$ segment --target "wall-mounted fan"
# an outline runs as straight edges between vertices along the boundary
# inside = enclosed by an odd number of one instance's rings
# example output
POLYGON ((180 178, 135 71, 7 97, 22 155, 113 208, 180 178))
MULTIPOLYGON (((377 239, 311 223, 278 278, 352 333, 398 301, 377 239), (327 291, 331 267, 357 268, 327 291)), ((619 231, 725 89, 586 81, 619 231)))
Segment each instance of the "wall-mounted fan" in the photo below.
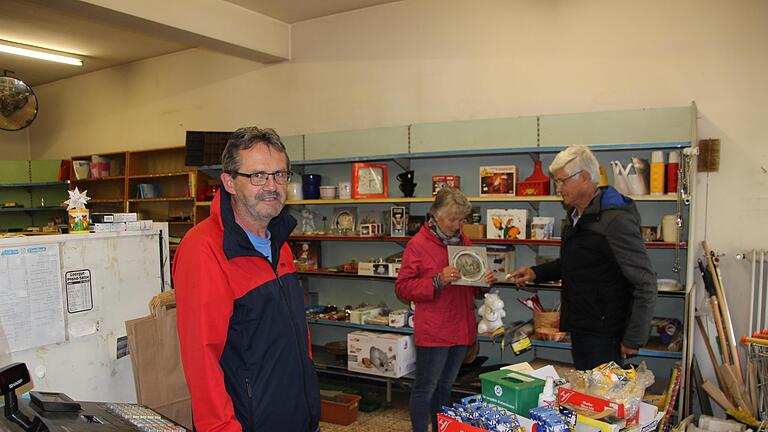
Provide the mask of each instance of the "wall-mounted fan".
POLYGON ((25 128, 35 119, 38 111, 38 103, 37 98, 31 87, 22 81, 16 78, 7 76, 7 70, 5 75, 0 77, 0 129, 4 130, 13 131, 19 130, 25 128))

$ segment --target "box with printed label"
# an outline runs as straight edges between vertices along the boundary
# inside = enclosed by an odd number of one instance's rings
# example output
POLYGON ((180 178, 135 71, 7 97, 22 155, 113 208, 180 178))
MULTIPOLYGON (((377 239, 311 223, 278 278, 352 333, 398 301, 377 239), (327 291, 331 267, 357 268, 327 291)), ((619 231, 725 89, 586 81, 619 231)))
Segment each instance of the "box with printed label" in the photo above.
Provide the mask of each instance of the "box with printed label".
POLYGON ((482 389, 483 400, 490 402, 510 410, 515 413, 524 416, 528 415, 529 409, 537 406, 538 402, 538 397, 544 387, 544 381, 522 373, 508 370, 500 370, 480 374, 482 389))
POLYGON ((493 273, 497 281, 506 281, 506 275, 513 272, 515 268, 515 250, 494 250, 489 247, 486 252, 487 266, 488 270, 493 273))
POLYGON ((114 213, 113 216, 113 221, 116 222, 131 222, 138 221, 138 213, 133 212, 135 213, 114 213))
POLYGON ((487 216, 486 220, 487 232, 487 238, 492 239, 503 239, 507 240, 520 239, 526 239, 527 219, 528 211, 524 209, 487 209, 487 216))
POLYGON ((416 351, 413 342, 413 335, 406 335, 390 333, 380 333, 360 331, 354 331, 347 335, 348 359, 347 370, 394 378, 398 378, 415 370, 416 351))
POLYGON ((367 306, 360 308, 352 309, 350 312, 350 322, 360 324, 365 324, 365 318, 372 316, 377 316, 381 314, 382 308, 375 306, 367 306))

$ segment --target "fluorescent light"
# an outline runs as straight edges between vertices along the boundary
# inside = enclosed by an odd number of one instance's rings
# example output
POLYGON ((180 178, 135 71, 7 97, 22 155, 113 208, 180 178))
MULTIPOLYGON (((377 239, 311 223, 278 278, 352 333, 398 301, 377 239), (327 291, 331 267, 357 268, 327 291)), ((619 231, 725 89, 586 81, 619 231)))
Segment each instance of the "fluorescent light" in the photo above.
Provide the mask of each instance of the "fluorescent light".
POLYGON ((52 50, 1 40, 0 41, 0 52, 19 55, 50 61, 79 66, 83 66, 83 61, 79 58, 52 50))

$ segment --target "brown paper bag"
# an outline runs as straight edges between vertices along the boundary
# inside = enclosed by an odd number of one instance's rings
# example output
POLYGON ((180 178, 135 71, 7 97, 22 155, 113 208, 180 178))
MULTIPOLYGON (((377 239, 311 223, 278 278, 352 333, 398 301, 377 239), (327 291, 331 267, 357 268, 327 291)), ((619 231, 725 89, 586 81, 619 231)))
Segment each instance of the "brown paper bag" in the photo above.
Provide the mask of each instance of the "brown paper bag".
POLYGON ((176 310, 163 305, 154 309, 155 314, 125 322, 138 402, 149 407, 189 429, 192 430, 192 418, 191 401, 183 372, 179 348, 179 343, 176 325, 176 310))

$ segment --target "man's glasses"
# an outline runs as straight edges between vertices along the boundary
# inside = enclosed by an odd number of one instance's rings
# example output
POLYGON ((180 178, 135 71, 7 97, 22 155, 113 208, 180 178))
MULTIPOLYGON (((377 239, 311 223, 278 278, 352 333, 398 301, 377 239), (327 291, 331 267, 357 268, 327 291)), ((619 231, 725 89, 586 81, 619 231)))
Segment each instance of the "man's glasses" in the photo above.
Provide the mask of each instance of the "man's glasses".
POLYGON ((553 180, 556 186, 561 186, 563 185, 570 179, 581 173, 584 170, 580 170, 562 179, 554 178, 553 180))
POLYGON ((275 182, 280 185, 285 185, 290 182, 294 172, 283 170, 272 172, 257 172, 249 174, 236 171, 228 173, 233 176, 241 176, 250 178, 250 183, 255 186, 262 186, 266 184, 270 176, 272 176, 275 182))

